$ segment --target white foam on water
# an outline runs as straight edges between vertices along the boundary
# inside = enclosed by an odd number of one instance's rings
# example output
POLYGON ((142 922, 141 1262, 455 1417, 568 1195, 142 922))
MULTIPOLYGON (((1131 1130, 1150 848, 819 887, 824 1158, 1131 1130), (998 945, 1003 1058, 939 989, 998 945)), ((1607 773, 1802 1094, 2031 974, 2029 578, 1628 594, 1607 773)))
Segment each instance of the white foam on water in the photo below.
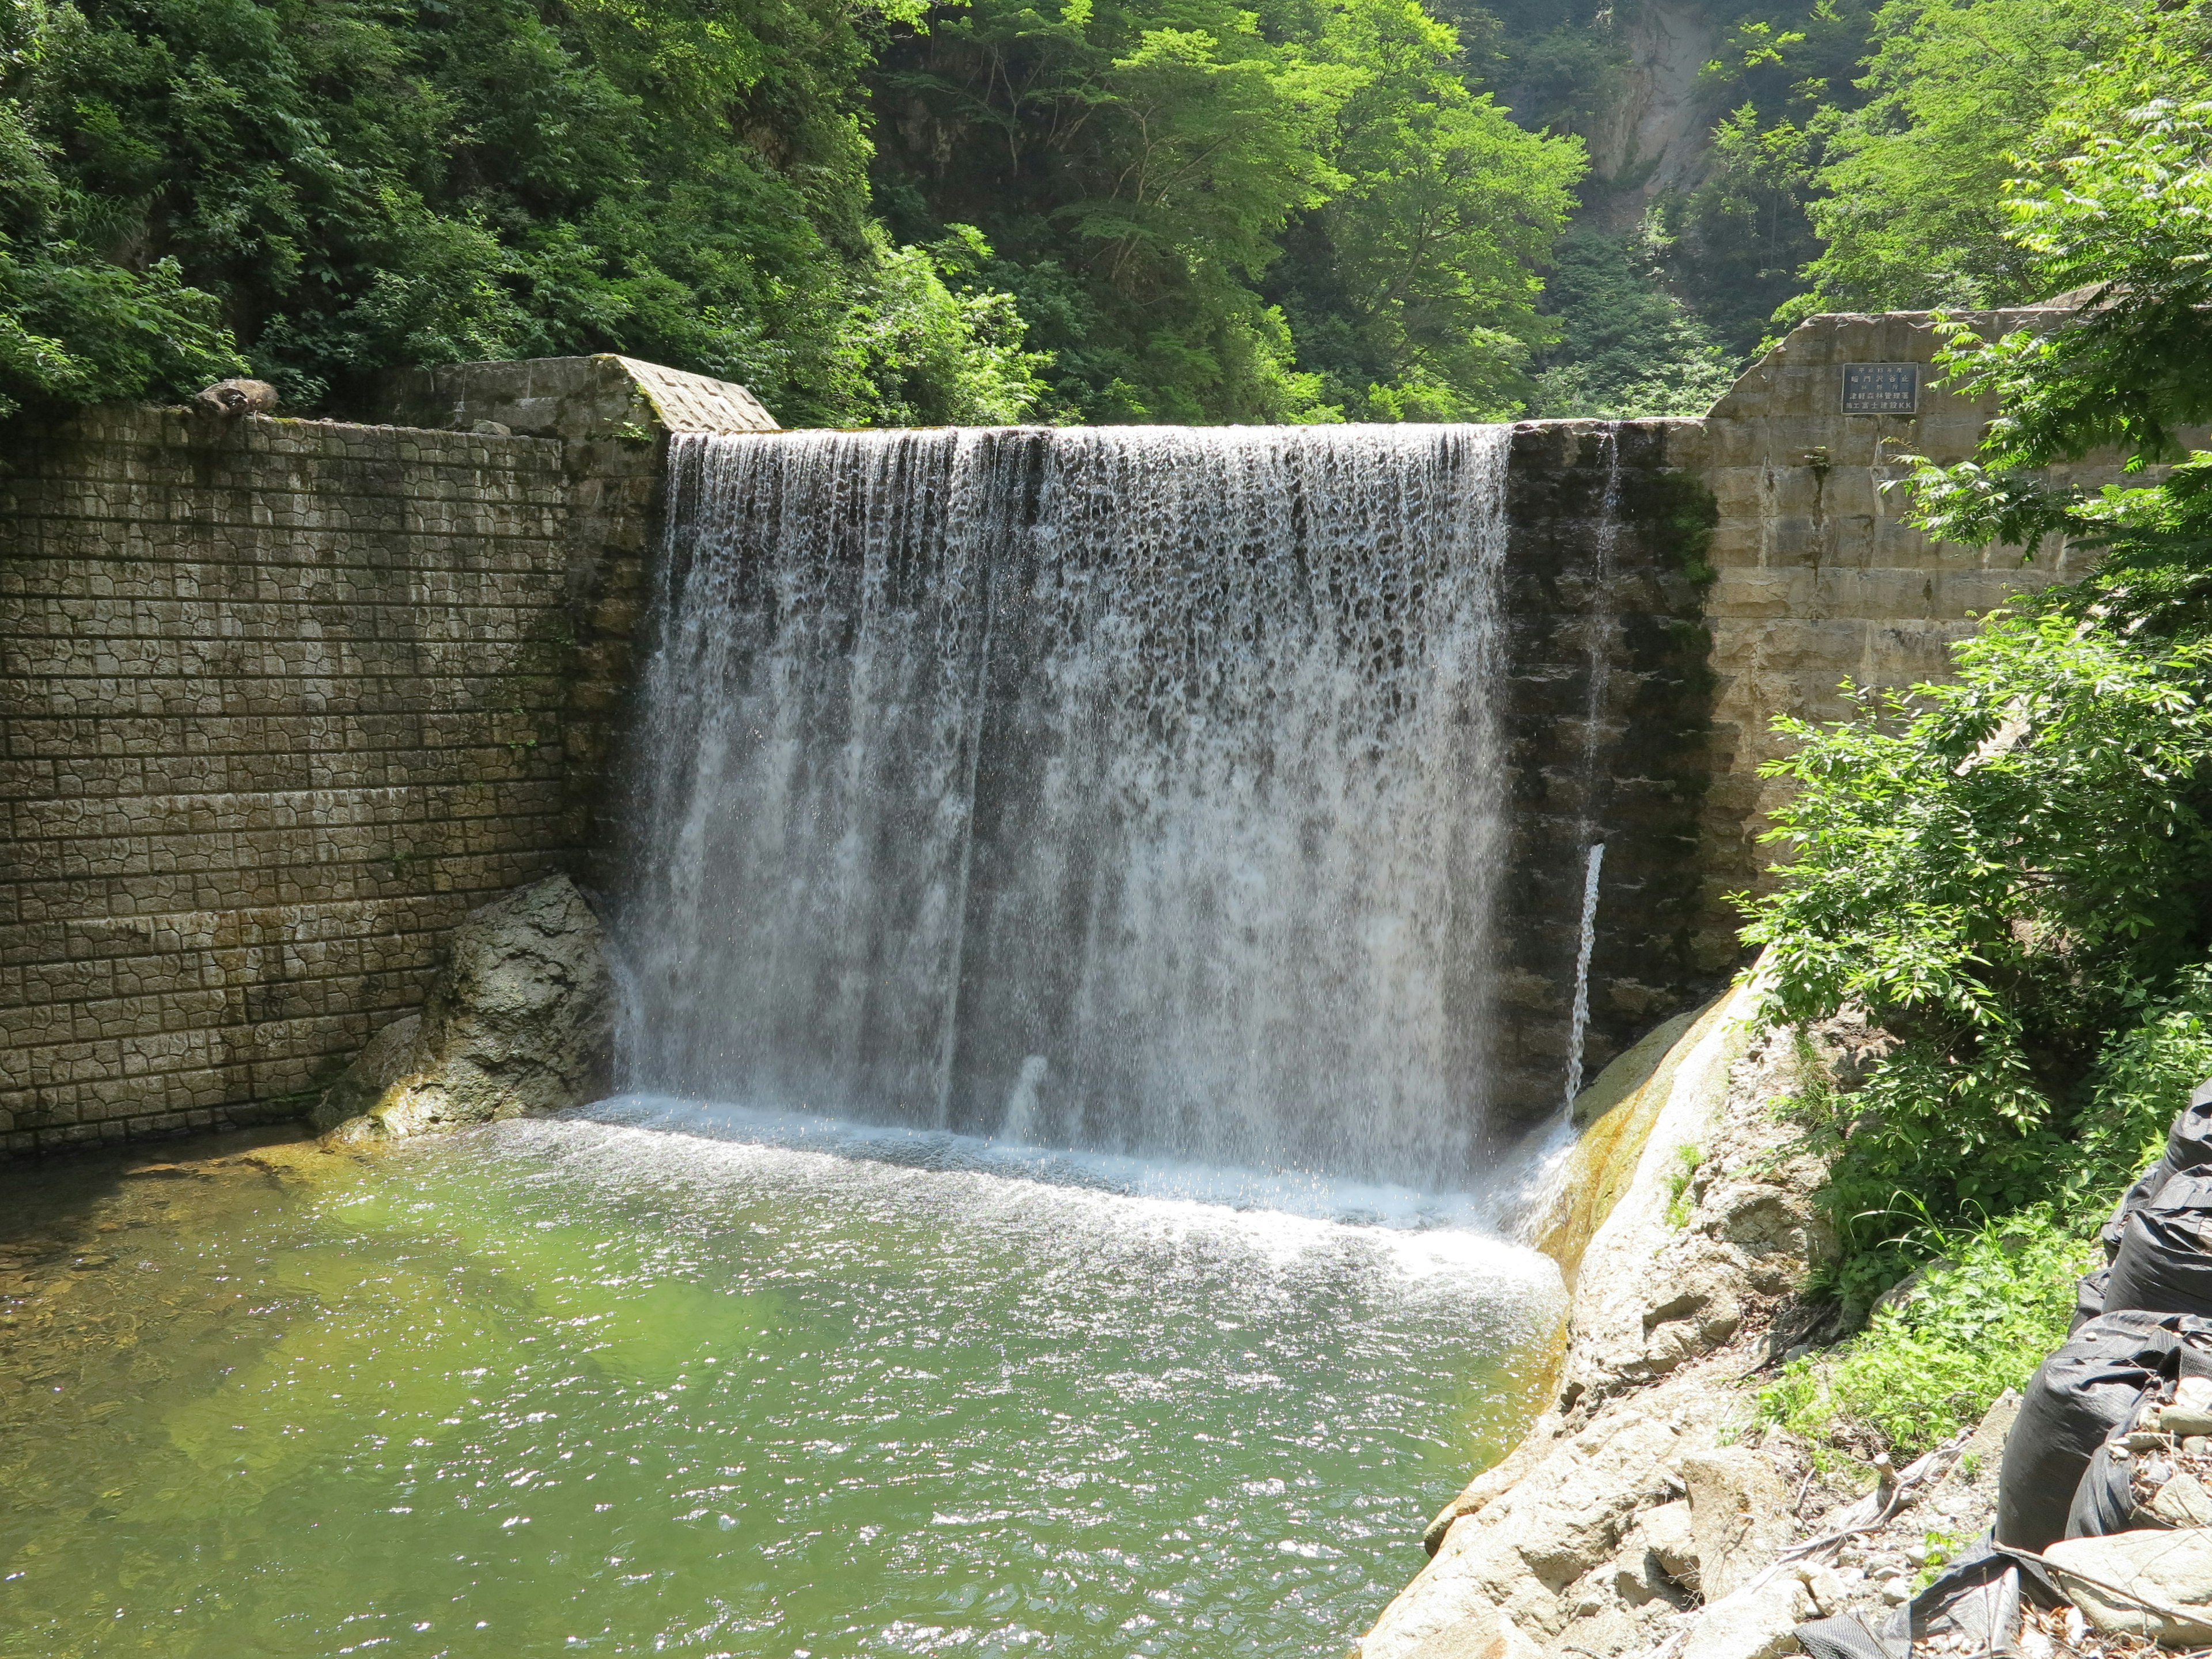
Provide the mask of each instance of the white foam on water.
POLYGON ((548 1137, 584 1151, 580 1132, 597 1135, 590 1152, 619 1181, 713 1181, 719 1174, 830 1190, 886 1192, 905 1187, 927 1200, 1024 1227, 1042 1242, 1074 1230, 1107 1237, 1158 1238, 1211 1234, 1225 1236, 1279 1262, 1308 1252, 1356 1247, 1370 1253, 1405 1279, 1450 1279, 1460 1291, 1547 1315, 1560 1297, 1559 1273, 1549 1259, 1498 1234, 1499 1203, 1483 1194, 1420 1193, 1401 1187, 1101 1153, 1047 1149, 914 1127, 872 1125, 811 1112, 632 1093, 607 1099, 553 1120, 516 1120, 500 1133, 525 1144, 548 1137))

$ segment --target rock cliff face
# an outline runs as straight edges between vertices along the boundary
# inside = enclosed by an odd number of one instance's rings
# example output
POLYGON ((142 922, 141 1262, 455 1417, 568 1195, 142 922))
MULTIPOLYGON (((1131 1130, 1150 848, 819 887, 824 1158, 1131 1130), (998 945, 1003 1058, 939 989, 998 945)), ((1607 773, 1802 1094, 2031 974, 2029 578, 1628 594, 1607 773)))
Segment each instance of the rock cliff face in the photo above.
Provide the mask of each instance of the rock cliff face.
POLYGON ((580 891, 563 875, 517 890, 474 912, 457 928, 422 1014, 394 1022, 379 1032, 315 1107, 312 1121, 339 1141, 375 1140, 577 1105, 603 1091, 612 1036, 614 998, 603 929, 580 891))
POLYGON ((1546 1655, 1599 1659, 1665 1646, 1681 1659, 1767 1659, 1795 1650, 1798 1621, 1902 1599, 1910 1548, 1929 1526, 1971 1530, 1990 1510, 2007 1407, 1981 1430, 1983 1455, 1935 1458, 1873 1505, 1814 1475, 1807 1449, 1757 1421, 1753 1391, 1799 1344, 1834 1335, 1795 1294, 1832 1243, 1810 1198, 1825 1174, 1819 1160, 1797 1154, 1772 1103, 1798 1087, 1803 1059, 1786 1033, 1753 1033, 1745 1022, 1749 994, 1740 989, 1705 1011, 1664 1053, 1632 1051, 1590 1093, 1614 1103, 1585 1131, 1585 1145, 1606 1149, 1566 1176, 1568 1188, 1603 1187, 1624 1163, 1634 1169, 1576 1264, 1575 1304, 1557 1403, 1506 1461, 1479 1478, 1430 1524, 1431 1564, 1389 1607, 1357 1650, 1357 1659, 1443 1659, 1451 1655, 1546 1655), (1843 1526, 1850 1536, 1813 1544, 1843 1526))
POLYGON ((1602 228, 1616 233, 1636 228, 1656 196, 1663 191, 1691 191, 1704 181, 1711 149, 1711 111, 1698 99, 1698 85, 1704 64, 1718 55, 1723 30, 1704 5, 1688 0, 1645 0, 1629 22, 1626 38, 1629 58, 1599 125, 1589 136, 1593 171, 1605 190, 1595 195, 1596 219, 1602 228))

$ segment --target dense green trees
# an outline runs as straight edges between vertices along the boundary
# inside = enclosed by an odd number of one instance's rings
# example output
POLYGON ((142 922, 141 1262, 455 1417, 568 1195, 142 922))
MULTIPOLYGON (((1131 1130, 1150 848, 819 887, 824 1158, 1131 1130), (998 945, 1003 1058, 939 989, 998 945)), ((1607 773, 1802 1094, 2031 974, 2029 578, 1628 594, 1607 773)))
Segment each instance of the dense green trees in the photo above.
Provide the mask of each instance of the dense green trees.
POLYGON ((1658 198, 1640 227, 1618 208, 1649 171, 1633 153, 1588 177, 1583 149, 1626 96, 1638 0, 0 0, 0 402, 164 394, 245 366, 278 381, 293 409, 343 406, 363 378, 392 363, 616 349, 749 382, 792 422, 1401 419, 1695 411, 1768 334, 1811 308, 1979 303, 2036 298, 2043 268, 2006 230, 1999 198, 2071 74, 2132 41, 2162 13, 2121 0, 1701 0, 1719 45, 1698 92, 1714 142, 1701 183, 1658 198))
POLYGON ((1826 245, 1805 272, 1813 286, 1796 310, 1918 308, 2024 302, 2042 297, 2044 277, 2028 251, 2007 236, 2003 185, 2019 170, 2014 160, 2051 109, 2062 82, 2117 44, 2132 15, 2108 0, 1890 0, 1874 21, 1874 51, 1856 86, 1868 100, 1854 110, 1823 112, 1808 137, 1819 153, 1810 220, 1826 245))
POLYGON ((928 253, 890 250, 870 216, 862 86, 874 21, 832 0, 538 6, 489 0, 396 8, 360 0, 9 0, 4 130, 13 161, 4 210, 7 313, 25 340, 0 367, 0 394, 13 399, 175 392, 240 350, 300 408, 343 395, 359 376, 392 363, 617 349, 750 382, 791 420, 1017 416, 1036 398, 1010 312, 949 292, 928 253))
POLYGON ((572 0, 538 6, 511 0, 7 0, 0 194, 0 397, 78 398, 172 392, 246 360, 301 408, 343 400, 362 376, 392 363, 616 349, 748 381, 793 422, 1008 420, 1030 414, 1188 420, 1509 413, 1528 351, 1543 338, 1534 268, 1572 204, 1579 147, 1528 132, 1459 76, 1456 37, 1412 0, 1290 0, 1265 17, 1214 0, 866 9, 839 0, 572 0))

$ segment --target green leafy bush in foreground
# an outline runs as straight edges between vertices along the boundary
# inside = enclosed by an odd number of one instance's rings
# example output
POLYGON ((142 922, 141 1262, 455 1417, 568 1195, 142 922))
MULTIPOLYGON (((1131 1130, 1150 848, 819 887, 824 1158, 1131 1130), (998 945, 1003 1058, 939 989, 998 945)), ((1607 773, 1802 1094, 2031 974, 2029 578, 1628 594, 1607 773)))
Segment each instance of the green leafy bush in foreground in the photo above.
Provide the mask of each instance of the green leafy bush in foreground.
MULTIPOLYGON (((1924 1227, 1899 1237, 1898 1246, 1935 1259, 1905 1298, 1875 1310, 1864 1330, 1838 1350, 1795 1359, 1759 1397, 1763 1414, 1802 1436, 1840 1445, 1863 1456, 1881 1450, 1912 1456, 1978 1418, 2005 1388, 2018 1388, 2066 1334, 2077 1278, 2099 1262, 2095 1231, 2125 1185, 2159 1153, 2175 1108, 2212 1068, 2212 965, 2198 964, 2180 975, 2174 994, 2107 1042, 2090 1078, 2081 1134, 2053 1172, 2054 1198, 1971 1228, 1924 1227)), ((1855 1110, 1858 1096, 1816 1094, 1796 1102, 1796 1109, 1835 1118, 1855 1110)))
MULTIPOLYGON (((1796 1024, 1859 1006, 1899 1042, 1858 1092, 1833 1097, 1831 1120, 1811 1126, 1836 1156, 1828 1198, 1845 1255, 1839 1289, 1861 1305, 1924 1255, 1908 1235, 1926 1222, 1949 1228, 2051 1199, 2100 1192, 2133 1149, 2103 1099, 2107 1039, 2203 988, 2186 971, 2203 954, 2212 858, 2212 641, 2125 635, 2084 624, 2075 595, 2024 604, 1960 649, 1960 683, 1868 706, 1867 718, 1821 730, 1793 723, 1799 750, 1770 769, 1798 783, 1775 834, 1796 844, 1780 891, 1759 901, 1746 939, 1767 948, 1770 1014, 1796 1024)), ((2193 1078, 2172 1078, 2145 1108, 2161 1123, 2181 1103, 2193 1078)))
POLYGON ((1796 1434, 1838 1444, 1864 1458, 1884 1449, 1900 1458, 1917 1455, 1978 1418, 2004 1389, 2022 1387, 2042 1358, 2063 1339, 2075 1302, 2075 1282, 2096 1260, 2096 1245, 2039 1208, 1969 1231, 1929 1237, 1943 1258, 1899 1303, 1876 1310, 1866 1329, 1839 1349, 1796 1358, 1759 1395, 1762 1414, 1796 1434))

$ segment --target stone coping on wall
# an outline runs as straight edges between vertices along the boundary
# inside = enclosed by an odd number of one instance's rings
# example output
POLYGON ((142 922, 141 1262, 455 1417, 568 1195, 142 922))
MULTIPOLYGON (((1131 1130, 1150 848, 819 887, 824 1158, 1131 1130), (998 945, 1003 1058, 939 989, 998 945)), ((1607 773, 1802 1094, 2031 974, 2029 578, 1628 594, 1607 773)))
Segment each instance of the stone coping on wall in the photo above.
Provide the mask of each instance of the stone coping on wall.
POLYGON ((396 372, 386 377, 368 402, 368 412, 394 423, 466 432, 486 422, 516 433, 576 441, 625 436, 644 439, 665 432, 743 433, 779 431, 777 422, 745 386, 612 354, 447 365, 396 372))

